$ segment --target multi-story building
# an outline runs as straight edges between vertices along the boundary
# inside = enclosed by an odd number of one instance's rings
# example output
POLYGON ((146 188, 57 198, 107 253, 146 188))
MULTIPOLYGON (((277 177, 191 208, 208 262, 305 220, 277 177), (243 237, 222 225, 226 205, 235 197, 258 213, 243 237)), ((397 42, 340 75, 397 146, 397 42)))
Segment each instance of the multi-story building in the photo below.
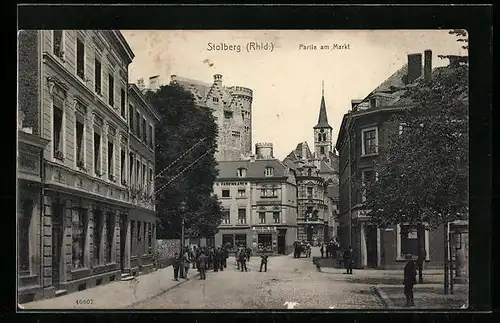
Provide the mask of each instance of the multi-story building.
POLYGON ((137 272, 148 272, 152 270, 153 264, 153 255, 152 251, 156 249, 156 221, 154 188, 155 166, 155 125, 160 121, 160 117, 151 105, 147 102, 139 88, 134 84, 128 84, 129 150, 121 150, 122 175, 123 185, 129 185, 131 202, 135 205, 129 212, 129 226, 131 238, 130 257, 125 257, 129 262, 126 267, 133 275, 137 272), (126 173, 127 164, 129 170, 127 179, 126 173))
POLYGON ((288 254, 292 251, 293 242, 296 238, 297 216, 297 191, 295 175, 295 171, 273 157, 273 145, 269 143, 257 143, 256 148, 256 155, 252 155, 249 160, 220 161, 218 166, 219 170, 219 175, 214 185, 214 193, 218 196, 223 208, 223 221, 215 238, 216 245, 225 245, 250 247, 255 251, 261 246, 268 247, 276 254, 288 254))
POLYGON ((327 241, 335 237, 337 229, 336 222, 338 199, 338 157, 332 146, 332 127, 328 124, 326 106, 323 93, 321 101, 319 116, 317 125, 313 127, 315 152, 311 152, 307 142, 299 143, 295 149, 282 161, 288 166, 296 170, 298 191, 297 220, 297 239, 311 241, 327 241))
MULTIPOLYGON (((48 141, 43 151, 43 196, 39 206, 40 230, 36 232, 41 242, 35 249, 30 246, 30 260, 40 265, 39 277, 30 281, 32 286, 40 285, 38 291, 18 292, 26 299, 36 299, 55 296, 87 288, 120 279, 122 274, 131 271, 131 248, 135 243, 134 239, 141 240, 146 232, 148 243, 153 245, 155 232, 154 201, 150 198, 147 202, 138 202, 127 182, 129 175, 127 156, 131 150, 136 150, 130 143, 128 112, 128 67, 134 55, 121 33, 113 30, 32 30, 19 33, 19 96, 18 110, 24 114, 23 128, 31 128, 32 133, 48 141), (139 236, 132 235, 131 220, 134 216, 141 219, 151 231, 141 231, 139 236)), ((146 112, 148 123, 157 122, 150 112, 146 112)), ((21 226, 18 233, 21 238, 28 228, 21 226)), ((142 156, 153 162, 150 150, 142 156)))
POLYGON ((430 78, 432 74, 432 54, 430 50, 425 51, 424 67, 422 65, 422 53, 408 55, 408 62, 362 100, 352 100, 351 109, 343 118, 336 146, 340 154, 340 234, 341 246, 346 249, 350 244, 354 250, 356 264, 358 268, 370 267, 391 268, 403 266, 405 261, 404 254, 418 255, 419 238, 425 248, 427 255, 426 260, 431 267, 443 265, 443 227, 434 230, 424 227, 417 232, 415 228, 410 228, 403 223, 383 229, 367 224, 366 210, 361 207, 365 197, 359 187, 368 181, 376 180, 376 173, 374 169, 374 163, 378 158, 382 158, 383 148, 391 132, 397 132, 402 133, 403 126, 390 121, 392 116, 411 106, 411 102, 402 96, 407 86, 415 84, 421 78, 430 78))
MULTIPOLYGON (((242 158, 246 158, 252 153, 252 109, 253 91, 249 88, 238 86, 224 86, 222 83, 222 75, 215 73, 213 83, 207 83, 174 75, 171 76, 171 83, 179 85, 193 94, 195 101, 198 106, 208 108, 212 111, 218 125, 217 151, 215 153, 215 157, 216 161, 238 160, 242 158)), ((160 83, 159 76, 154 76, 149 78, 149 84, 147 89, 154 91, 158 89, 160 83)), ((142 90, 146 90, 146 86, 142 78, 139 83, 142 90)))

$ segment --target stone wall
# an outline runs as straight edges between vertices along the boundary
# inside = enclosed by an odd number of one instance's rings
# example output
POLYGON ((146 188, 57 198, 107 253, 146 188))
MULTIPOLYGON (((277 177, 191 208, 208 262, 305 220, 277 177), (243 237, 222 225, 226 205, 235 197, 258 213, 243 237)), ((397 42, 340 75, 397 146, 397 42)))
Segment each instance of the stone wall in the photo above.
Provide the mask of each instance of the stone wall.
POLYGON ((181 239, 161 239, 157 241, 157 261, 161 268, 166 267, 170 265, 174 256, 177 251, 178 253, 180 249, 180 245, 181 239))

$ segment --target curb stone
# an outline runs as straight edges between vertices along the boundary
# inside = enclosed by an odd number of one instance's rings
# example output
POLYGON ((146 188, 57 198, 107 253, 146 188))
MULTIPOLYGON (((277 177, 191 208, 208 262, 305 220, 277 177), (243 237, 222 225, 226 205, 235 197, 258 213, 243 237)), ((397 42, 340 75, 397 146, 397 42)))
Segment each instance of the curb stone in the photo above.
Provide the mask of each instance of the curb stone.
MULTIPOLYGON (((167 288, 152 296, 142 300, 137 301, 123 308, 126 308, 124 309, 132 308, 141 303, 152 298, 154 298, 164 294, 171 290, 188 281, 188 280, 184 279, 182 280, 181 280, 175 284, 167 288)), ((196 278, 197 277, 201 274, 197 273, 196 274, 189 278, 189 280, 196 278)))
POLYGON ((378 286, 372 286, 370 288, 381 301, 384 307, 387 308, 394 308, 394 305, 390 299, 384 291, 378 286))

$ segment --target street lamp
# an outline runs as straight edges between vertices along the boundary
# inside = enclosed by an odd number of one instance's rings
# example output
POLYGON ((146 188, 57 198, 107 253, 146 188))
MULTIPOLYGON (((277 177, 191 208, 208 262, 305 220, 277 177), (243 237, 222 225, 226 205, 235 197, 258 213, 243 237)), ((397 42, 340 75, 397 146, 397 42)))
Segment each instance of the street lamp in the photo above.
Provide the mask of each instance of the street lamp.
MULTIPOLYGON (((184 223, 185 219, 186 203, 184 200, 180 205, 179 210, 181 218, 181 236, 180 249, 180 253, 181 259, 182 259, 184 252, 184 244, 185 240, 184 233, 184 223)), ((185 278, 184 275, 184 265, 180 265, 180 274, 181 278, 185 278)))

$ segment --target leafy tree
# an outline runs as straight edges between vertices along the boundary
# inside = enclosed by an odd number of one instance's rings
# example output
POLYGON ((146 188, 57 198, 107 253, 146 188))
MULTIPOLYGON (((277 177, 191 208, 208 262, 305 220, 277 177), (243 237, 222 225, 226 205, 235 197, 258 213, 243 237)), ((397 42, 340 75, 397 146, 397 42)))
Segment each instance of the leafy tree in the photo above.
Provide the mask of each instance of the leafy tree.
POLYGON ((413 226, 419 226, 426 222, 435 227, 446 222, 468 217, 468 69, 466 65, 450 65, 435 70, 431 81, 422 81, 408 88, 403 97, 411 102, 413 107, 393 117, 394 122, 406 125, 401 135, 396 131, 388 135, 381 150, 382 156, 376 163, 377 179, 362 187, 367 198, 363 205, 369 212, 371 222, 382 227, 406 222, 413 226))
POLYGON ((193 95, 178 85, 174 84, 163 86, 156 92, 147 92, 146 97, 162 118, 155 131, 156 161, 155 166, 158 174, 167 167, 170 167, 156 179, 156 209, 161 220, 157 230, 159 238, 179 238, 181 231, 181 217, 180 206, 182 202, 186 201, 186 210, 183 211, 187 236, 205 236, 216 233, 217 227, 221 223, 222 211, 217 196, 213 195, 213 185, 218 173, 214 156, 218 132, 218 128, 212 113, 209 109, 196 106, 193 95), (194 148, 178 161, 174 162, 194 145, 194 148))

